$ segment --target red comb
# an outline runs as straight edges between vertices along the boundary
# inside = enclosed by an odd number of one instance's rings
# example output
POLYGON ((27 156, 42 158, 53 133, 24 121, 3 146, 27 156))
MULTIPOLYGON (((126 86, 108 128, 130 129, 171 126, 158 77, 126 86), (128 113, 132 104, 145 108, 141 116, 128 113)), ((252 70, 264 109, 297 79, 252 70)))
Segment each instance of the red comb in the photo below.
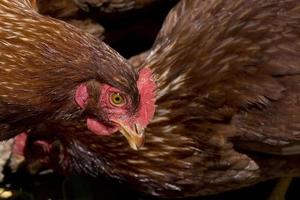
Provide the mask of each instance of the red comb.
POLYGON ((139 73, 139 78, 137 82, 137 86, 139 90, 140 96, 140 109, 138 115, 139 121, 142 125, 146 126, 153 117, 154 116, 155 108, 155 99, 156 93, 155 95, 156 86, 155 82, 153 78, 152 72, 150 68, 144 67, 146 68, 141 69, 139 73))

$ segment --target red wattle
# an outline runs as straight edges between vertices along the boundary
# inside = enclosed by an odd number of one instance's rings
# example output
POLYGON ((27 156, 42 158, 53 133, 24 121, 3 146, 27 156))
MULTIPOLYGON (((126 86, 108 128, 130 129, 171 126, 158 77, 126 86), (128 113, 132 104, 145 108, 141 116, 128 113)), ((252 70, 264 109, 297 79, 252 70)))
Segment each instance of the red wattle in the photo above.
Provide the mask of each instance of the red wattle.
POLYGON ((117 131, 119 129, 116 127, 110 127, 106 126, 95 119, 91 118, 87 118, 87 126, 89 130, 97 135, 107 136, 111 135, 117 131))

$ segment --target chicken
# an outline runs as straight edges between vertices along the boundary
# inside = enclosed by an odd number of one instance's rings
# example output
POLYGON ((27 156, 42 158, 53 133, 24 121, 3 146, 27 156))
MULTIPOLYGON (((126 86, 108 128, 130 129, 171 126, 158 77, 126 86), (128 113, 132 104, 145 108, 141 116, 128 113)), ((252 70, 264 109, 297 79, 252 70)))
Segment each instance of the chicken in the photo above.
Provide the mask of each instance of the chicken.
MULTIPOLYGON (((39 13, 53 17, 64 21, 84 30, 85 31, 90 33, 96 37, 103 40, 118 49, 122 53, 123 53, 119 46, 123 41, 133 36, 135 41, 138 40, 142 42, 151 38, 151 42, 155 37, 160 28, 163 19, 169 10, 175 5, 178 0, 158 1, 160 0, 97 0, 93 1, 89 0, 38 0, 39 13), (145 29, 145 25, 148 27, 145 29)), ((135 45, 129 49, 136 49, 135 45)), ((150 47, 150 42, 145 49, 150 47)), ((127 56, 125 52, 123 56, 127 56)))
POLYGON ((104 43, 66 23, 37 14, 35 1, 23 0, 2 0, 0 4, 0 50, 1 54, 0 67, 0 130, 1 128, 0 139, 5 140, 23 132, 29 133, 41 123, 58 123, 66 121, 70 123, 81 124, 89 130, 87 134, 96 138, 100 136, 113 134, 119 130, 127 138, 131 148, 136 149, 143 144, 143 130, 153 116, 155 95, 155 85, 150 68, 143 68, 138 72, 129 65, 125 59, 104 43))
POLYGON ((54 18, 56 18, 62 20, 87 32, 91 34, 95 37, 101 39, 103 39, 104 29, 101 25, 96 22, 88 17, 84 19, 78 19, 79 14, 80 12, 80 8, 71 0, 38 0, 37 2, 38 12, 43 15, 48 15, 54 18))
POLYGON ((43 147, 47 147, 48 155, 56 155, 52 149, 54 144, 61 144, 59 164, 63 163, 64 169, 87 173, 94 176, 102 174, 112 177, 131 186, 135 190, 156 196, 173 198, 214 194, 254 184, 271 178, 300 175, 300 159, 299 150, 300 139, 299 124, 300 74, 300 4, 299 0, 267 1, 252 0, 226 1, 204 1, 182 0, 168 15, 152 49, 135 59, 153 70, 158 83, 156 115, 146 129, 147 141, 138 153, 131 151, 119 135, 93 138, 85 133, 85 129, 79 124, 75 127, 68 124, 57 126, 50 124, 44 124, 33 132, 28 141, 37 142, 42 139, 46 144, 39 143, 43 147), (58 139, 44 136, 65 135, 58 139))
MULTIPOLYGON (((38 6, 42 14, 49 14, 58 18, 64 18, 73 17, 79 14, 81 9, 87 11, 89 10, 89 7, 97 8, 101 12, 109 13, 116 12, 122 12, 135 9, 146 7, 156 2, 159 2, 159 0, 103 0, 37 0, 38 6)), ((175 0, 168 0, 173 1, 175 0)))
POLYGON ((75 3, 73 0, 37 0, 37 5, 39 13, 43 14, 44 15, 49 15, 59 19, 66 18, 76 17, 78 14, 80 10, 80 9, 75 3))
POLYGON ((80 8, 84 10, 88 10, 90 5, 90 7, 98 7, 99 9, 100 10, 105 12, 124 11, 141 8, 154 3, 155 2, 160 1, 158 0, 73 0, 75 4, 79 6, 80 8))

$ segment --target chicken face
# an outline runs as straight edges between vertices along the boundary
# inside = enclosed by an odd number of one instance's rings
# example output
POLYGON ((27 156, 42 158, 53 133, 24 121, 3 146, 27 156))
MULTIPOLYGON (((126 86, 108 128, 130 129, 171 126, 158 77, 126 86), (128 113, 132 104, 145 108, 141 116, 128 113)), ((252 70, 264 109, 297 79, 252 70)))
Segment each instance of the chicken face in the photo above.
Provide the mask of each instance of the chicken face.
POLYGON ((144 142, 144 129, 150 121, 154 114, 155 108, 155 84, 152 76, 151 69, 145 68, 139 72, 139 77, 137 81, 137 85, 139 96, 138 106, 132 101, 130 95, 119 89, 107 84, 101 84, 96 87, 96 93, 99 93, 95 95, 91 94, 92 88, 91 90, 87 84, 82 84, 76 89, 75 99, 76 103, 83 109, 89 110, 90 107, 99 109, 96 112, 92 111, 87 113, 95 113, 88 115, 86 120, 87 128, 96 135, 110 135, 118 131, 120 131, 127 139, 131 148, 137 150, 144 142), (90 106, 95 99, 96 105, 90 106))

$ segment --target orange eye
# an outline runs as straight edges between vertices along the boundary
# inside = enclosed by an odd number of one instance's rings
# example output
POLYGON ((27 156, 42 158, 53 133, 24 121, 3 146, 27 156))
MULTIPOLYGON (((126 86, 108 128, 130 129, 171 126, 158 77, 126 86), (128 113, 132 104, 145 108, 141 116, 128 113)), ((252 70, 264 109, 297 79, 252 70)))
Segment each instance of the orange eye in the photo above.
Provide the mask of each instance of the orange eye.
POLYGON ((118 106, 122 106, 126 103, 126 99, 119 93, 115 93, 117 92, 113 93, 112 93, 110 97, 110 101, 112 105, 116 106, 120 107, 118 106))

